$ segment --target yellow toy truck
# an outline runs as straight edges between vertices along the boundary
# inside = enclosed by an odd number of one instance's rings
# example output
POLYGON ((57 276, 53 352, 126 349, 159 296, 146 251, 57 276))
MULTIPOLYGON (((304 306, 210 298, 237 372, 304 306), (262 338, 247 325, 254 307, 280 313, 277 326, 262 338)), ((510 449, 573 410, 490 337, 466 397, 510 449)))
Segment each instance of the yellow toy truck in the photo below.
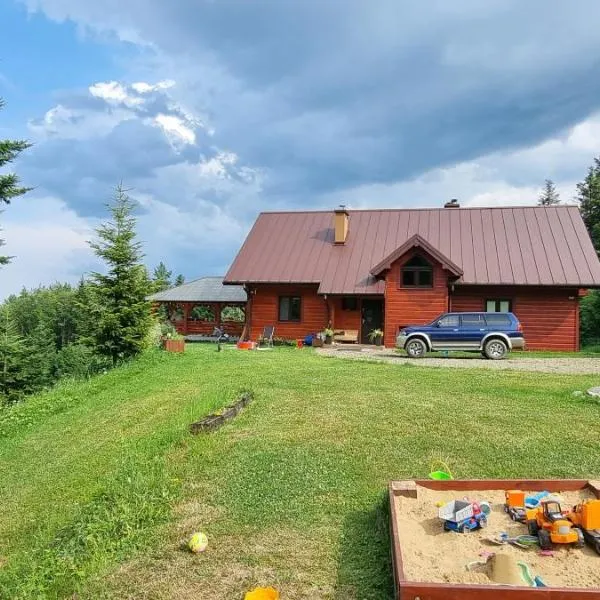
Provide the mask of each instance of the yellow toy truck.
POLYGON ((571 512, 566 517, 578 528, 582 531, 584 538, 595 550, 600 555, 600 499, 587 500, 575 506, 571 512))
POLYGON ((552 544, 573 544, 577 547, 583 547, 585 544, 584 536, 582 530, 574 526, 573 522, 567 518, 567 515, 563 512, 559 503, 552 500, 540 502, 538 507, 526 511, 526 516, 529 533, 534 536, 538 537, 539 543, 542 550, 548 550, 552 548, 552 544))

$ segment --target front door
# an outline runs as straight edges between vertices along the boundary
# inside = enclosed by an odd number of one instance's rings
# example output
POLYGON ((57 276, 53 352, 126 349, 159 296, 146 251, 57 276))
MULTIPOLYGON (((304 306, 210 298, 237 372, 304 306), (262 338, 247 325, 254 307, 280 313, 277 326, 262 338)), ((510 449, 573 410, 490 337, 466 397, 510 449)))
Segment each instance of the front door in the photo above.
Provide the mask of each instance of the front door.
POLYGON ((364 344, 370 343, 369 334, 372 330, 377 329, 383 330, 383 300, 377 299, 363 299, 361 307, 361 337, 360 342, 364 344))

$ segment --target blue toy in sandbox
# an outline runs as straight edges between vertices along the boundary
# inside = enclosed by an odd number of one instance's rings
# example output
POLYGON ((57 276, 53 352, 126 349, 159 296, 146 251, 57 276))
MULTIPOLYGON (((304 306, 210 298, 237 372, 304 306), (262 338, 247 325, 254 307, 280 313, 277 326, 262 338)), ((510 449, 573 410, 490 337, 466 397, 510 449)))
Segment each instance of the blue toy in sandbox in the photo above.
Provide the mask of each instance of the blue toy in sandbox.
POLYGON ((472 502, 465 500, 455 500, 444 505, 439 508, 438 516, 444 523, 444 530, 465 533, 475 529, 485 528, 487 525, 487 520, 491 510, 490 505, 486 502, 472 502))

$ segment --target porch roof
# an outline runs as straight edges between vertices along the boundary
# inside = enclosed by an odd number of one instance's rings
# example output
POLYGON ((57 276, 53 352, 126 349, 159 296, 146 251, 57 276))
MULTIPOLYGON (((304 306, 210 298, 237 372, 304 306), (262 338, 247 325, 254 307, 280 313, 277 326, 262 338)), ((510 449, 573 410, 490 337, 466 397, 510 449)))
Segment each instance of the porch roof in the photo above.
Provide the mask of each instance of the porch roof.
POLYGON ((216 302, 236 304, 245 304, 247 301, 247 295, 242 285, 223 285, 223 276, 220 277, 204 277, 167 290, 150 295, 147 299, 155 302, 200 302, 207 303, 216 302))

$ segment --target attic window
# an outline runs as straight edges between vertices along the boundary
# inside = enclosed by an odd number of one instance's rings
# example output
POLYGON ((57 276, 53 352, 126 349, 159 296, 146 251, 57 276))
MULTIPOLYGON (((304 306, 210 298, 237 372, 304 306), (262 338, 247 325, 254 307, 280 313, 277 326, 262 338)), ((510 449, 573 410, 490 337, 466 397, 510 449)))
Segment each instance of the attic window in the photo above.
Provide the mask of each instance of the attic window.
POLYGON ((433 288, 433 269, 431 264, 420 255, 416 255, 403 265, 401 269, 401 277, 402 287, 423 288, 433 288))

